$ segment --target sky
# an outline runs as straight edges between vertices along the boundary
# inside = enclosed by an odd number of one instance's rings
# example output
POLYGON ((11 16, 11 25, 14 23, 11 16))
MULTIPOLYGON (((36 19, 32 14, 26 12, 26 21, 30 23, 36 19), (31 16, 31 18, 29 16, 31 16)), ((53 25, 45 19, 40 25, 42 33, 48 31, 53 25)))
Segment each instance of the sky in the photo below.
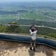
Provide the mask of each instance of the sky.
POLYGON ((46 1, 44 2, 52 1, 56 1, 56 0, 0 0, 0 2, 26 2, 37 1, 46 1))

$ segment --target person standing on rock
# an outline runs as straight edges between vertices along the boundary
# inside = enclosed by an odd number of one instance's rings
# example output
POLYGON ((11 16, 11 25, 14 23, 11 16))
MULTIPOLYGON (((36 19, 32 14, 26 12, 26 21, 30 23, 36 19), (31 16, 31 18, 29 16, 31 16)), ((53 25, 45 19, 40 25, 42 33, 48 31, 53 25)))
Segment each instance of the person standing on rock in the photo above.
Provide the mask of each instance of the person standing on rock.
POLYGON ((31 38, 30 50, 34 50, 35 52, 36 42, 36 38, 37 30, 35 26, 36 25, 32 25, 29 30, 31 38))

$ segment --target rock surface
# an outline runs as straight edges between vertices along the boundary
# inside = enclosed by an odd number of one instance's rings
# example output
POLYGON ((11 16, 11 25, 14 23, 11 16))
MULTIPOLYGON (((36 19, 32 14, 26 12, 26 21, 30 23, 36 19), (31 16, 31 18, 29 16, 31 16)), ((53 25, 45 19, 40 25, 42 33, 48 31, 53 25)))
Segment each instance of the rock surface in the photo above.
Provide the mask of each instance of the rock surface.
POLYGON ((13 42, 4 41, 0 41, 0 56, 56 56, 56 50, 50 48, 42 45, 37 45, 36 50, 35 52, 30 50, 29 49, 30 45, 28 44, 19 43, 13 42))

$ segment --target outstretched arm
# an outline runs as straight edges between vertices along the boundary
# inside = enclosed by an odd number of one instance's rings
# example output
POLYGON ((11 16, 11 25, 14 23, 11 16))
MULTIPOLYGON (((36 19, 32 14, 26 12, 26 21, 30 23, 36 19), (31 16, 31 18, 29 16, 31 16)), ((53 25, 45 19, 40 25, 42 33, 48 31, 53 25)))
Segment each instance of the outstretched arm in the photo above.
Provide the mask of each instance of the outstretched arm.
POLYGON ((30 29, 29 31, 32 36, 33 33, 30 29))
POLYGON ((31 35, 34 33, 37 33, 37 30, 36 30, 32 32, 30 29, 29 31, 31 35))

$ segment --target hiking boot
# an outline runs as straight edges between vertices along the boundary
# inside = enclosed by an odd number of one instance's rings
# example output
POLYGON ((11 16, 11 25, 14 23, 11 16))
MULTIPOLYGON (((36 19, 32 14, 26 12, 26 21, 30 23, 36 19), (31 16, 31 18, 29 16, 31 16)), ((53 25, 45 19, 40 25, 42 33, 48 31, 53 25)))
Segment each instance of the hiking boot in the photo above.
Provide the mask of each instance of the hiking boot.
POLYGON ((35 51, 35 48, 33 48, 33 51, 35 51))

